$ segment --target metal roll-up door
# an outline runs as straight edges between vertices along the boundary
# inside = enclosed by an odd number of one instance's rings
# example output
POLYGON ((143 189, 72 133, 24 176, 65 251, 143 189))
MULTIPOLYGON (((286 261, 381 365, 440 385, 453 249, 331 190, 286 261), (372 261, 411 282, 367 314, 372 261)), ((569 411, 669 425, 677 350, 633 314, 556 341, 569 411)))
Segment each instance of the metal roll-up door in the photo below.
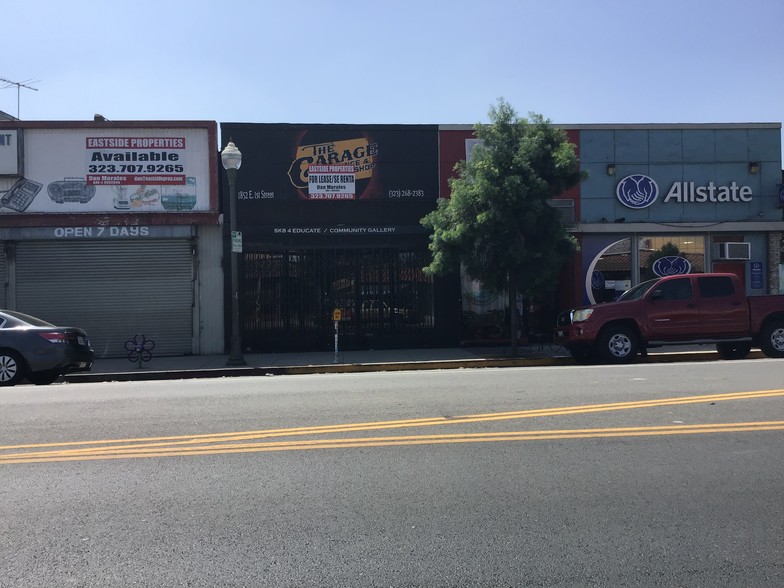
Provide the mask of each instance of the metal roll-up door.
POLYGON ((16 250, 16 309, 58 324, 81 327, 87 330, 97 358, 126 356, 125 342, 139 333, 156 342, 153 355, 176 355, 192 353, 193 273, 190 241, 185 240, 150 240, 144 241, 18 242, 16 250))

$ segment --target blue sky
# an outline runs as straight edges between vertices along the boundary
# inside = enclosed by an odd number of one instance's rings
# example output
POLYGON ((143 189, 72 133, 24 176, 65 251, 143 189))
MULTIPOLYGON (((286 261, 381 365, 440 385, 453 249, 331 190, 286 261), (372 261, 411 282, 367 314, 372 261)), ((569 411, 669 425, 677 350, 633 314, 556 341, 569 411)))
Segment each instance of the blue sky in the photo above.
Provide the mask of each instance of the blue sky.
POLYGON ((483 0, 394 0, 387 2, 243 1, 228 2, 141 0, 131 2, 30 0, 0 3, 4 26, 0 35, 0 78, 29 83, 38 90, 0 89, 0 110, 27 120, 91 120, 96 112, 112 120, 212 120, 230 122, 473 124, 486 121, 489 106, 502 96, 520 113, 537 112, 557 123, 780 122, 784 119, 784 1, 780 0, 483 0))

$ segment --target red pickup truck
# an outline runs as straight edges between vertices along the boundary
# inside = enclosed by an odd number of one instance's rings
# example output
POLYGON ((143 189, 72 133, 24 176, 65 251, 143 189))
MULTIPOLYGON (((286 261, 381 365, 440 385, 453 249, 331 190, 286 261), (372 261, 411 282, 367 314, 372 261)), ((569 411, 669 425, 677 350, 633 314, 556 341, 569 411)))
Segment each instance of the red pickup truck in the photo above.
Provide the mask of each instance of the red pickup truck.
POLYGON ((715 344, 720 357, 727 359, 744 358, 753 347, 759 347, 769 357, 784 358, 784 295, 746 296, 743 285, 736 275, 725 273, 707 273, 669 276, 650 280, 632 287, 616 301, 568 310, 559 314, 553 340, 567 348, 574 359, 582 363, 601 361, 609 363, 629 363, 639 353, 645 353, 648 348, 666 345, 691 344, 715 344))

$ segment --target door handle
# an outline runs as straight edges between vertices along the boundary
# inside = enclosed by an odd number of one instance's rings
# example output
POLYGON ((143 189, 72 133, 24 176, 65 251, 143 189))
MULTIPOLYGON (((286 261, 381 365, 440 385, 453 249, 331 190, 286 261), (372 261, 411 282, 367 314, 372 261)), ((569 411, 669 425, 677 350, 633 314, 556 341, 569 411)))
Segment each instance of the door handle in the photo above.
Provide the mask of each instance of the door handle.
POLYGON ((686 305, 687 308, 692 309, 697 307, 696 304, 692 303, 686 305))

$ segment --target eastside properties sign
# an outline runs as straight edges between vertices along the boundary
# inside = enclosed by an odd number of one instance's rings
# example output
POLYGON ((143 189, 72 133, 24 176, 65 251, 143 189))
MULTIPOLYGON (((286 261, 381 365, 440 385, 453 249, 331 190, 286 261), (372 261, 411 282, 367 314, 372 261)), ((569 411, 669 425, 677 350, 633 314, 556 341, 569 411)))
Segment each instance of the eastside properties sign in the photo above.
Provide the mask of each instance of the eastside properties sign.
MULTIPOLYGON (((727 185, 718 185, 712 181, 705 185, 698 185, 694 182, 680 181, 672 184, 663 200, 665 204, 671 201, 678 203, 723 203, 752 202, 753 192, 751 186, 741 185, 734 181, 727 185)), ((642 209, 652 205, 660 197, 660 190, 655 180, 645 174, 634 174, 625 177, 619 181, 616 187, 616 195, 619 201, 625 206, 632 209, 642 209)))
POLYGON ((8 130, 4 129, 0 131, 0 176, 7 175, 15 176, 19 174, 19 151, 18 130, 8 130))
MULTIPOLYGON (((214 151, 210 134, 210 122, 186 125, 174 124, 170 127, 116 127, 24 128, 24 176, 3 180, 10 184, 5 195, 0 189, 0 215, 99 213, 137 214, 142 213, 183 213, 212 211, 210 159, 214 151)), ((19 137, 4 130, 0 132, 0 155, 9 149, 15 153, 19 137)), ((12 153, 0 158, 0 165, 15 159, 12 153)))

